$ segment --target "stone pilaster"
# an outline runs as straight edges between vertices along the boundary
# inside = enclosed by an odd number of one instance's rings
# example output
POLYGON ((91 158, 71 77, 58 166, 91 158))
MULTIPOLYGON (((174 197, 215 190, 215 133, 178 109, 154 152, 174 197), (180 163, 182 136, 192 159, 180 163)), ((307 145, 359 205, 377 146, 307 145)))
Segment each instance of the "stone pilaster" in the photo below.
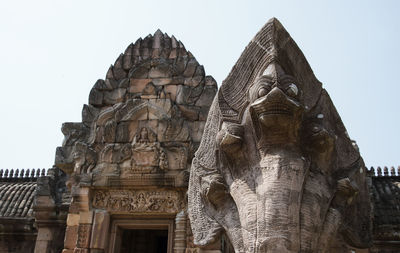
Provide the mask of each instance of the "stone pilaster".
POLYGON ((175 220, 175 226, 174 245, 174 253, 184 253, 186 248, 186 228, 187 216, 185 210, 183 210, 177 214, 175 220))
POLYGON ((92 234, 91 238, 90 247, 91 251, 95 251, 96 253, 105 252, 106 249, 108 245, 109 237, 109 233, 108 233, 110 222, 110 216, 108 212, 101 210, 96 210, 94 216, 93 224, 92 229, 92 234))
POLYGON ((49 169, 48 176, 38 177, 37 184, 36 196, 35 198, 33 208, 35 214, 35 218, 38 230, 38 234, 35 247, 35 253, 42 253, 53 252, 59 248, 62 249, 60 238, 62 238, 65 230, 65 223, 66 213, 59 200, 59 192, 57 192, 56 188, 61 186, 59 177, 62 173, 58 168, 49 169))

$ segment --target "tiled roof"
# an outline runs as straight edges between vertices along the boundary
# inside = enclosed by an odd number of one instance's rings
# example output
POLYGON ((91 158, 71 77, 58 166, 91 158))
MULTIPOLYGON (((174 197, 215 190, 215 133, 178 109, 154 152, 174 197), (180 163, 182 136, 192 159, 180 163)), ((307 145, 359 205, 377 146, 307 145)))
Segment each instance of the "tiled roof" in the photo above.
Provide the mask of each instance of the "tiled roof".
POLYGON ((6 170, 0 170, 0 217, 5 218, 7 217, 12 218, 33 218, 32 213, 32 207, 34 199, 36 188, 36 179, 40 176, 45 174, 45 170, 36 169, 28 170, 6 170))
POLYGON ((32 217, 32 209, 33 201, 35 193, 36 186, 36 182, 2 182, 0 185, 0 217, 32 217))

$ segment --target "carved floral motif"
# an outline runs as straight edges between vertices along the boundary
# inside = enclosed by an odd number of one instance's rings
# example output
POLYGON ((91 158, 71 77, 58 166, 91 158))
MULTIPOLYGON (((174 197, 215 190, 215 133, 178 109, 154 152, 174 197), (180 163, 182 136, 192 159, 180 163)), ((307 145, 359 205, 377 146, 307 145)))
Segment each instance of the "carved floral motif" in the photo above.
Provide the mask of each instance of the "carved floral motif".
POLYGON ((99 190, 94 193, 93 204, 93 208, 98 208, 105 209, 111 212, 117 212, 132 213, 136 212, 159 213, 177 213, 182 209, 184 204, 182 195, 178 191, 164 190, 156 190, 152 191, 138 190, 112 190, 108 191, 104 190, 99 190))
POLYGON ((80 224, 78 230, 78 237, 77 244, 78 248, 88 248, 89 246, 90 239, 91 225, 89 224, 80 224))

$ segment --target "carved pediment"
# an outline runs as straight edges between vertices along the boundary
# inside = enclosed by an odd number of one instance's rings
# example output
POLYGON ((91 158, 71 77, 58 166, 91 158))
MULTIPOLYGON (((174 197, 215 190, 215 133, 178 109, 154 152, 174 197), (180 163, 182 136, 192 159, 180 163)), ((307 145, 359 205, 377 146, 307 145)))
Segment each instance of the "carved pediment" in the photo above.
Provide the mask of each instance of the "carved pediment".
MULTIPOLYGON (((82 123, 68 123, 63 126, 65 137, 62 147, 57 148, 56 164, 70 174, 89 174, 95 185, 108 184, 102 177, 128 181, 141 175, 154 175, 158 177, 172 178, 177 177, 174 181, 184 183, 185 178, 182 172, 188 169, 195 150, 198 146, 201 137, 209 107, 217 89, 215 81, 211 76, 206 76, 204 69, 184 47, 182 43, 159 31, 130 45, 109 69, 105 80, 98 80, 91 90, 89 97, 89 105, 85 105, 82 112, 82 123)), ((155 181, 145 181, 152 185, 155 181)))

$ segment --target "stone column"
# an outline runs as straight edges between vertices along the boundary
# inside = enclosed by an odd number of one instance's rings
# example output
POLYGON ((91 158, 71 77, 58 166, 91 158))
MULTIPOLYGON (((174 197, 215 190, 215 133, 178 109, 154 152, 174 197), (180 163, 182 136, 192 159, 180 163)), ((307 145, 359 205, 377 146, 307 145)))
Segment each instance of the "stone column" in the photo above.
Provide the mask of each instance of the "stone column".
POLYGON ((89 210, 89 200, 90 188, 79 185, 74 185, 71 189, 72 201, 67 219, 67 227, 64 242, 64 248, 63 253, 89 253, 90 239, 92 227, 93 220, 93 216, 94 212, 89 210))
POLYGON ((74 253, 84 253, 89 252, 91 233, 93 220, 93 216, 94 212, 92 211, 83 211, 85 212, 80 212, 80 217, 78 229, 78 238, 77 242, 76 247, 74 250, 74 253))
POLYGON ((185 210, 183 210, 177 214, 175 220, 175 226, 174 249, 174 253, 184 253, 186 248, 186 228, 187 216, 185 210))
POLYGON ((90 252, 93 253, 102 253, 106 252, 106 249, 108 245, 108 241, 110 240, 109 233, 110 216, 108 212, 103 210, 96 210, 94 216, 93 224, 92 228, 90 246, 90 252))
POLYGON ((79 213, 72 213, 73 211, 73 207, 74 203, 71 203, 70 212, 68 215, 67 220, 67 226, 64 241, 64 249, 62 253, 73 253, 73 249, 75 248, 78 236, 78 232, 79 222, 80 217, 79 213))
POLYGON ((51 172, 49 176, 44 176, 37 179, 37 183, 36 196, 34 202, 33 209, 35 214, 35 218, 38 230, 38 234, 36 240, 35 249, 34 253, 44 253, 51 252, 56 247, 62 246, 55 242, 58 238, 65 228, 65 213, 61 207, 57 205, 54 198, 53 190, 52 185, 54 185, 54 178, 53 171, 49 170, 51 172))
POLYGON ((77 201, 79 208, 79 214, 80 216, 78 230, 78 237, 76 242, 76 246, 73 253, 89 253, 90 241, 94 212, 89 210, 89 204, 90 196, 89 198, 90 189, 81 185, 74 194, 77 201))
POLYGON ((50 251, 49 250, 49 242, 52 241, 53 237, 52 236, 53 234, 50 228, 44 227, 39 227, 38 229, 38 233, 35 246, 35 253, 46 252, 50 251))
POLYGON ((64 248, 62 252, 63 253, 73 253, 76 246, 76 244, 78 237, 78 232, 80 216, 79 211, 80 210, 79 205, 79 200, 77 192, 79 192, 79 190, 78 186, 72 186, 71 189, 71 193, 72 199, 69 210, 67 218, 67 226, 64 241, 64 248))

